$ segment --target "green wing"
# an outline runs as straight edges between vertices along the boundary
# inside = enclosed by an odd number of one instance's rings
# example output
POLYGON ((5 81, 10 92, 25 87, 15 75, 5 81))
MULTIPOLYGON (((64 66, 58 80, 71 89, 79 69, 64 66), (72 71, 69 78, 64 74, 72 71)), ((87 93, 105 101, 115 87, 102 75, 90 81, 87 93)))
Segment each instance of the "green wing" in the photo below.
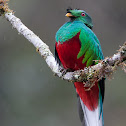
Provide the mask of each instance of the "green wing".
POLYGON ((92 31, 88 29, 89 30, 81 29, 79 38, 81 43, 81 47, 80 51, 77 56, 78 60, 81 56, 84 56, 82 63, 85 63, 86 61, 86 65, 87 67, 93 64, 94 61, 92 60, 99 60, 104 58, 103 55, 99 41, 96 36, 92 31))

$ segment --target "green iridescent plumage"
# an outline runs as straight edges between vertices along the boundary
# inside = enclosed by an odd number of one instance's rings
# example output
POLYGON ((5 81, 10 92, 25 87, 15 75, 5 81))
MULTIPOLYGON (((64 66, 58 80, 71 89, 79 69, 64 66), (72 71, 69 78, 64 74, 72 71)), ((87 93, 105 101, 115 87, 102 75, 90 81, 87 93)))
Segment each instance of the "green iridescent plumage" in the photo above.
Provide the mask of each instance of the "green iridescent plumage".
POLYGON ((85 25, 82 21, 77 21, 79 20, 72 22, 68 22, 63 25, 58 31, 56 34, 56 39, 57 43, 59 41, 62 43, 67 41, 73 37, 78 33, 80 33, 79 37, 81 45, 81 47, 80 51, 77 56, 77 60, 78 59, 82 56, 84 55, 84 58, 82 62, 83 63, 87 62, 86 66, 88 66, 92 65, 93 61, 94 60, 98 60, 103 59, 103 55, 101 49, 101 47, 99 41, 96 36, 92 31, 92 30, 85 25))

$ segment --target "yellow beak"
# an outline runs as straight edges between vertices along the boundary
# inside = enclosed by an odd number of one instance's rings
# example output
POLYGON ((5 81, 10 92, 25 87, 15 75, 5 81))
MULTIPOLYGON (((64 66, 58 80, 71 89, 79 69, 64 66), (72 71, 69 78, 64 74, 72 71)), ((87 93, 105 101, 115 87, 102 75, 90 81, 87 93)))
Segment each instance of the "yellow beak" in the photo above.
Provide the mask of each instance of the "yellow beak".
POLYGON ((70 13, 68 13, 64 16, 71 17, 75 17, 70 13))

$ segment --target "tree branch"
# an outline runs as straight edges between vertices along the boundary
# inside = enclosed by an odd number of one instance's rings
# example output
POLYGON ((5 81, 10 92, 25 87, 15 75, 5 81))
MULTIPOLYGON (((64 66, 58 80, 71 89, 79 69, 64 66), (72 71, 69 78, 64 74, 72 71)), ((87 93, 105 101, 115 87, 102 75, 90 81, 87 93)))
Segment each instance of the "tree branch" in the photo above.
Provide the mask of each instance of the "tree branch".
POLYGON ((16 30, 21 34, 30 42, 34 45, 39 53, 45 60, 47 64, 53 72, 54 74, 63 79, 72 82, 83 82, 85 87, 89 87, 90 88, 95 84, 93 83, 104 77, 110 77, 114 71, 115 71, 118 66, 121 66, 126 73, 126 65, 124 62, 126 59, 126 41, 120 48, 118 51, 119 52, 115 54, 111 57, 107 57, 103 60, 97 62, 99 62, 98 64, 87 68, 86 66, 83 70, 79 70, 72 72, 67 72, 67 70, 57 64, 53 55, 49 49, 49 47, 36 35, 23 24, 20 19, 14 16, 13 11, 9 9, 7 2, 7 0, 0 0, 0 15, 4 16, 11 24, 13 28, 18 29, 16 30))

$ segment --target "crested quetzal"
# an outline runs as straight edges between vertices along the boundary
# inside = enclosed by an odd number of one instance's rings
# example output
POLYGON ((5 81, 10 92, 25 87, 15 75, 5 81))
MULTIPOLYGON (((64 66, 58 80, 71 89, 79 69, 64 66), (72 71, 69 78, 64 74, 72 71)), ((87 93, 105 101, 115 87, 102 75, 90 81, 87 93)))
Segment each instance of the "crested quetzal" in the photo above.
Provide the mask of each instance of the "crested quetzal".
MULTIPOLYGON (((94 60, 100 60, 104 58, 103 55, 101 48, 100 43, 98 39, 92 30, 93 24, 92 25, 92 20, 91 18, 85 11, 76 9, 67 9, 67 13, 66 16, 70 18, 70 21, 66 22, 63 26, 62 25, 58 31, 57 31, 55 39, 56 39, 55 48, 55 57, 57 61, 57 63, 62 64, 65 69, 68 69, 73 71, 76 70, 84 69, 84 67, 87 67, 96 64, 94 60)), ((79 113, 80 119, 82 123, 83 126, 104 126, 103 115, 103 109, 104 91, 105 87, 104 82, 104 78, 99 81, 95 83, 93 87, 88 91, 87 92, 87 87, 84 86, 83 82, 75 82, 74 85, 76 89, 78 101, 79 113)))

